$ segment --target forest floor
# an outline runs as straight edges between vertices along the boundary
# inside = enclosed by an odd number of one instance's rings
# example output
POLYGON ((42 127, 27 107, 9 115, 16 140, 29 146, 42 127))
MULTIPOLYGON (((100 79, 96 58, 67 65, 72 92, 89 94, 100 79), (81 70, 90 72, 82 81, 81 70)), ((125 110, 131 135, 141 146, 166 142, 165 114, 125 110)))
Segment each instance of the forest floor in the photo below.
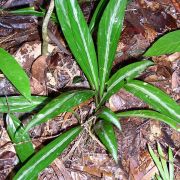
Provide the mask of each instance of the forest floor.
MULTIPOLYGON (((118 139, 118 154, 120 162, 118 165, 114 162, 111 156, 95 141, 87 134, 83 134, 76 139, 54 162, 39 175, 39 180, 69 180, 103 179, 107 180, 118 179, 150 180, 158 170, 153 162, 147 148, 148 143, 155 151, 157 141, 161 144, 166 153, 169 145, 172 149, 174 155, 175 179, 180 179, 180 134, 165 124, 154 120, 138 118, 122 118, 120 120, 122 127, 122 132, 116 131, 118 139)), ((11 15, 7 13, 0 13, 0 47, 6 49, 15 57, 25 70, 31 79, 31 86, 32 94, 53 96, 62 92, 65 88, 88 87, 88 83, 85 78, 66 45, 65 41, 56 24, 50 22, 48 27, 51 32, 49 50, 50 53, 47 64, 41 61, 35 61, 41 54, 41 32, 42 18, 38 18, 33 16, 23 16, 11 15), (82 81, 77 83, 72 82, 78 77, 82 77, 82 81), (66 49, 62 49, 57 42, 60 42, 66 49)), ((153 41, 165 33, 180 28, 180 6, 176 0, 132 0, 127 7, 122 35, 118 47, 113 71, 125 64, 138 60, 153 41)), ((147 69, 139 78, 158 87, 171 96, 176 102, 180 103, 180 53, 178 53, 151 58, 155 63, 155 65, 147 69)), ((38 149, 44 146, 52 138, 60 133, 62 129, 69 127, 77 121, 73 114, 69 113, 64 113, 50 121, 32 129, 29 134, 33 139, 34 146, 38 149)), ((18 162, 14 147, 8 136, 3 118, 3 113, 0 116, 0 180, 6 179, 18 162)), ((109 107, 114 111, 120 111, 132 108, 146 107, 147 105, 135 97, 124 90, 120 90, 117 94, 113 95, 106 104, 109 107)), ((16 94, 15 90, 2 74, 0 74, 0 96, 16 94)), ((92 15, 97 4, 96 0, 88 2, 81 2, 81 7, 88 23, 92 15)), ((74 110, 84 119, 94 104, 90 100, 74 110)), ((17 9, 15 1, 1 0, 0 7, 17 9)), ((19 7, 30 3, 38 10, 43 1, 22 1, 19 7)), ((30 113, 29 117, 33 116, 30 113)))

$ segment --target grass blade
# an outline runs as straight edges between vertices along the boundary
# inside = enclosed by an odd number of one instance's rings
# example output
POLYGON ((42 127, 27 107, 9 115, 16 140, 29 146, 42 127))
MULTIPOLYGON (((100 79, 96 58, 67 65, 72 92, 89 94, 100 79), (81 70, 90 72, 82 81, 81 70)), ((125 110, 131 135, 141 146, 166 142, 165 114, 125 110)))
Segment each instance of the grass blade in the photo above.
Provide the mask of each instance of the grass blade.
POLYGON ((164 172, 164 176, 167 178, 165 179, 169 179, 169 174, 166 160, 164 159, 166 159, 162 149, 159 143, 157 143, 158 153, 160 155, 160 159, 164 172))
POLYGON ((161 176, 161 178, 162 176, 164 180, 167 180, 165 179, 164 178, 164 173, 163 168, 160 161, 159 160, 159 159, 153 151, 151 147, 148 145, 148 147, 150 154, 152 158, 155 163, 155 165, 156 165, 161 176))
POLYGON ((98 55, 100 83, 100 97, 102 97, 104 90, 106 81, 108 80, 111 71, 113 60, 114 60, 117 47, 120 36, 122 29, 124 17, 127 1, 128 0, 110 0, 101 18, 98 30, 98 55))
POLYGON ((173 119, 179 123, 180 123, 180 106, 172 99, 165 93, 159 89, 154 86, 144 82, 136 80, 131 80, 133 81, 128 82, 124 87, 126 90, 132 93, 136 96, 144 101, 148 104, 154 109, 165 115, 166 115, 173 119))
POLYGON ((40 110, 38 114, 34 116, 34 117, 28 124, 25 128, 26 133, 30 128, 45 122, 55 117, 61 113, 66 112, 70 110, 75 106, 89 99, 94 95, 94 91, 88 90, 83 90, 81 91, 75 91, 64 93, 63 93, 59 96, 55 98, 51 101, 41 110, 40 110))
POLYGON ((13 56, 8 53, 8 52, 1 48, 0 49, 0 69, 7 78, 14 86, 26 99, 30 101, 31 100, 31 96, 30 83, 29 79, 27 75, 22 68, 14 58, 13 56))
POLYGON ((38 174, 54 161, 64 150, 77 136, 81 131, 81 127, 78 126, 78 127, 73 128, 62 134, 50 143, 43 148, 30 159, 17 173, 13 179, 14 180, 19 180, 32 179, 36 177, 37 177, 38 174))
POLYGON ((78 4, 77 0, 55 0, 57 16, 63 32, 67 42, 72 52, 83 71, 89 81, 92 88, 98 90, 98 70, 96 54, 92 38, 89 29, 82 12, 78 4))
MULTIPOLYGON (((8 13, 19 15, 29 15, 39 17, 44 17, 45 15, 46 10, 42 8, 40 9, 44 11, 36 11, 34 7, 25 7, 27 8, 22 8, 14 10, 8 11, 8 13)), ((50 18, 53 22, 58 23, 58 21, 54 13, 52 13, 51 18, 50 18)))
POLYGON ((100 140, 110 153, 113 157, 116 163, 118 162, 118 158, 117 154, 118 148, 116 136, 113 128, 112 123, 111 123, 104 121, 101 120, 96 123, 94 128, 95 132, 99 138, 100 140))
POLYGON ((97 118, 103 119, 104 120, 113 124, 121 131, 122 129, 118 118, 116 114, 108 108, 106 107, 102 108, 98 113, 97 118))
POLYGON ((151 110, 133 110, 131 111, 121 112, 116 114, 119 118, 122 117, 137 117, 148 118, 161 121, 167 124, 171 127, 178 131, 180 131, 180 124, 176 121, 175 120, 168 117, 167 116, 155 111, 151 110))
POLYGON ((15 149, 18 157, 19 157, 20 161, 23 162, 27 160, 34 152, 33 144, 32 143, 28 133, 24 133, 24 128, 19 126, 21 126, 21 123, 17 117, 11 114, 7 114, 6 117, 6 122, 8 135, 9 135, 12 141, 15 145, 15 149), (19 129, 18 133, 17 130, 17 129, 19 129), (21 135, 24 134, 23 136, 21 135))
POLYGON ((173 166, 174 160, 173 153, 171 148, 169 147, 168 151, 169 161, 169 170, 170 178, 168 179, 173 180, 174 180, 174 164, 173 166))

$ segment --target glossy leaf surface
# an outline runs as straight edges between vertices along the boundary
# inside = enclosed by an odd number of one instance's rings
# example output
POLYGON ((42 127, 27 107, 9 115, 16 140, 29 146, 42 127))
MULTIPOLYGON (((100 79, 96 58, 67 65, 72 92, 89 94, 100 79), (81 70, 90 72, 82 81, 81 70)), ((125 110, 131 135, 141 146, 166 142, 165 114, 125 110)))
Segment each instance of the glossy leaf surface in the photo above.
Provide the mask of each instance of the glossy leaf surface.
POLYGON ((116 136, 114 131, 112 123, 107 122, 102 120, 101 120, 96 123, 94 128, 95 132, 99 138, 100 140, 107 149, 109 152, 113 157, 116 163, 118 162, 118 158, 117 154, 118 148, 116 136))
POLYGON ((36 177, 37 177, 38 174, 54 161, 64 150, 77 136, 80 132, 81 131, 81 127, 78 126, 78 127, 73 128, 62 134, 58 137, 43 148, 32 157, 17 173, 13 179, 14 180, 19 180, 32 179, 36 177))
POLYGON ((15 149, 18 156, 21 162, 23 162, 27 160, 34 152, 33 144, 32 143, 28 133, 24 133, 24 128, 19 126, 21 125, 21 123, 17 117, 11 114, 7 114, 6 117, 6 122, 8 134, 10 137, 12 141, 15 145, 15 149), (17 129, 19 129, 19 130, 17 133, 17 129), (21 135, 24 134, 23 136, 21 135))
POLYGON ((28 77, 27 75, 22 68, 14 58, 13 56, 8 53, 8 52, 1 48, 0 49, 0 69, 3 73, 8 79, 15 87, 26 99, 31 100, 30 82, 28 77))
POLYGON ((167 34, 166 34, 159 39, 145 52, 144 56, 157 56, 165 54, 169 54, 177 52, 180 52, 180 30, 176 30, 176 31, 171 32, 167 34))
POLYGON ((117 47, 120 36, 122 29, 124 17, 127 1, 128 0, 110 0, 101 18, 98 30, 98 56, 100 85, 100 97, 102 97, 105 86, 105 84, 109 77, 109 75, 111 71, 113 60, 114 60, 117 47))
POLYGON ((122 88, 126 82, 135 78, 141 74, 147 67, 153 65, 153 62, 146 60, 144 61, 133 63, 122 68, 115 73, 109 80, 106 84, 107 84, 107 91, 104 95, 101 103, 103 103, 111 96, 120 90, 120 88, 122 88))
POLYGON ((95 27, 99 22, 102 15, 103 11, 105 8, 107 4, 108 0, 100 0, 100 1, 97 6, 94 13, 93 14, 93 15, 90 22, 89 27, 89 28, 92 33, 95 27))
POLYGON ((121 127, 119 120, 119 119, 115 113, 108 108, 106 107, 103 108, 98 112, 97 117, 98 118, 102 119, 115 125, 120 131, 122 130, 121 127))
POLYGON ((161 121, 167 124, 176 130, 180 131, 180 124, 176 121, 175 120, 170 118, 167 116, 155 111, 151 110, 131 110, 133 111, 129 111, 117 113, 117 116, 120 117, 135 117, 150 118, 152 119, 161 121))
POLYGON ((25 98, 22 96, 11 96, 9 97, 0 97, 0 112, 4 113, 11 112, 11 113, 16 112, 29 112, 35 110, 37 110, 41 108, 51 100, 52 99, 44 96, 32 96, 31 98, 31 102, 30 102, 25 98))
POLYGON ((96 54, 93 42, 88 26, 86 22, 83 14, 78 4, 77 0, 55 0, 56 8, 57 15, 63 32, 67 42, 72 52, 83 71, 89 81, 91 85, 94 89, 98 90, 98 70, 96 54))
POLYGON ((132 93, 136 96, 144 101, 148 104, 154 109, 165 115, 166 115, 173 119, 179 123, 180 123, 180 106, 172 99, 165 93, 156 87, 147 83, 141 81, 135 80, 131 80, 133 81, 128 82, 124 87, 126 90, 132 93))
POLYGON ((25 131, 27 131, 31 128, 35 126, 45 122, 55 117, 61 113, 66 112, 70 110, 75 106, 89 99, 94 95, 94 91, 88 90, 83 90, 81 91, 75 91, 63 93, 59 96, 55 98, 51 101, 41 110, 40 110, 38 114, 34 116, 34 117, 28 124, 25 129, 25 131))
MULTIPOLYGON (((36 11, 34 7, 28 7, 26 8, 22 8, 14 10, 8 11, 10 13, 20 15, 30 15, 38 17, 44 17, 45 15, 45 11, 47 10, 43 9, 43 11, 37 11, 36 11)), ((54 13, 51 15, 51 19, 52 21, 57 23, 58 21, 54 13)), ((42 10, 42 8, 40 9, 42 10)))

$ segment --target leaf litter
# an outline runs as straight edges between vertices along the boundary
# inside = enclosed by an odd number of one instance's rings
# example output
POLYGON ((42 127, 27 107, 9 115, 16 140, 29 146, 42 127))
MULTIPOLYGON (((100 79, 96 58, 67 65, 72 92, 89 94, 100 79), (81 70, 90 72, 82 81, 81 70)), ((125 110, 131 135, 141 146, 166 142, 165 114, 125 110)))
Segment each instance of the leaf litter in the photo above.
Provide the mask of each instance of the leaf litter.
MULTIPOLYGON (((180 148, 179 134, 165 125, 148 119, 143 120, 138 118, 121 118, 123 133, 116 132, 118 135, 118 151, 120 162, 117 166, 112 159, 103 148, 86 134, 82 134, 54 163, 47 168, 39 175, 39 179, 124 179, 122 180, 131 178, 137 180, 141 179, 148 180, 158 171, 149 155, 146 144, 155 145, 155 140, 159 141, 165 150, 169 144, 173 149, 175 156, 175 165, 177 165, 175 173, 176 180, 180 176, 178 172, 179 146, 180 148)), ((38 59, 41 51, 40 36, 38 26, 38 19, 35 17, 11 16, 7 14, 0 14, 0 46, 8 50, 15 56, 31 78, 36 80, 31 81, 31 87, 35 95, 56 95, 59 91, 63 91, 67 88, 80 87, 88 87, 87 81, 71 55, 57 48, 57 44, 51 41, 51 54, 46 64, 38 59), (73 79, 78 76, 82 77, 83 81, 73 84, 73 79)), ((125 64, 130 60, 132 62, 136 60, 156 38, 165 32, 180 27, 178 16, 179 7, 177 1, 166 0, 160 1, 138 0, 134 0, 129 3, 125 18, 124 29, 122 33, 122 37, 117 50, 116 59, 114 63, 114 72, 120 65, 120 63, 125 64)), ((153 60, 156 64, 145 71, 140 78, 159 87, 165 91, 178 102, 180 102, 179 90, 180 86, 179 63, 179 55, 175 54, 156 57, 153 60)), ((71 113, 63 113, 51 121, 32 129, 30 133, 33 138, 33 143, 37 149, 43 146, 48 140, 61 132, 61 130, 77 123, 76 117, 71 113)), ((15 152, 6 132, 4 123, 2 123, 3 118, 1 116, 0 131, 1 135, 0 154, 0 179, 4 179, 11 176, 10 173, 17 162, 17 158, 15 152)), ((114 111, 120 111, 125 109, 134 108, 147 107, 147 105, 123 90, 111 97, 107 105, 114 111)), ((93 108, 93 103, 89 102, 85 102, 81 107, 77 107, 73 110, 77 112, 83 121, 93 108)), ((17 93, 9 83, 1 76, 0 83, 1 95, 8 95, 17 93)), ((82 3, 82 8, 88 21, 97 2, 96 1, 82 3)), ((65 49, 63 38, 56 30, 55 25, 51 25, 50 30, 62 44, 65 49)), ((0 1, 0 6, 17 7, 16 3, 12 4, 9 0, 0 1)), ((20 5, 25 5, 27 2, 22 0, 20 5)), ((35 5, 43 3, 40 1, 36 1, 35 5)), ((32 4, 34 1, 27 1, 32 4)))

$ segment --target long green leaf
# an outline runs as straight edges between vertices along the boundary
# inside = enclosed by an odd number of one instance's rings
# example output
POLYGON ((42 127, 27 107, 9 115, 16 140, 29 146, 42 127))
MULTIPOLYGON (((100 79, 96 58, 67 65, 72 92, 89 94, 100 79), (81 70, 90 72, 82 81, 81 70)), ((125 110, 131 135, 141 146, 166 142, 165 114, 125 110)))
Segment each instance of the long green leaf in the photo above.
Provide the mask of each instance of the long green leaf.
POLYGON ((30 101, 31 99, 30 83, 29 79, 27 75, 22 68, 14 58, 13 56, 8 53, 8 52, 1 48, 0 49, 0 69, 3 73, 15 87, 24 97, 30 101))
POLYGON ((118 158, 117 154, 118 148, 116 136, 113 128, 112 123, 107 122, 102 120, 101 120, 96 123, 94 128, 95 132, 99 138, 101 142, 102 142, 113 157, 116 163, 118 162, 118 158))
POLYGON ((154 109, 165 115, 166 115, 173 119, 179 123, 180 123, 180 106, 172 99, 165 93, 156 87, 147 83, 141 81, 135 80, 133 80, 129 82, 124 86, 125 89, 141 99, 151 106, 154 109))
POLYGON ((98 90, 98 70, 96 54, 92 38, 88 27, 82 12, 77 2, 77 0, 55 0, 56 8, 57 15, 63 32, 67 42, 72 52, 83 71, 86 76, 88 79, 91 85, 94 89, 98 90))
POLYGON ((24 128, 19 126, 21 125, 21 123, 17 117, 11 114, 7 114, 6 117, 6 122, 8 134, 10 137, 12 141, 15 145, 15 149, 18 156, 21 161, 22 162, 26 161, 34 152, 33 144, 32 143, 28 133, 24 133, 24 128), (19 130, 16 134, 16 132, 19 127, 21 128, 19 130), (23 136, 21 135, 24 134, 23 136))
POLYGON ((94 13, 93 14, 93 15, 90 22, 89 27, 89 28, 92 33, 95 27, 99 22, 102 14, 108 2, 108 0, 100 0, 100 1, 97 6, 94 13))
MULTIPOLYGON (((14 10, 8 11, 8 13, 19 15, 30 15, 38 17, 44 17, 45 15, 45 9, 41 9, 43 8, 40 9, 44 11, 37 11, 33 8, 35 7, 25 7, 27 8, 22 8, 14 10)), ((58 23, 58 21, 54 13, 51 15, 51 20, 56 23, 58 23)))
POLYGON ((165 180, 167 179, 165 178, 164 177, 164 173, 163 168, 160 161, 159 160, 159 159, 153 151, 151 147, 148 145, 148 147, 150 154, 152 158, 155 163, 156 167, 157 165, 158 170, 160 173, 161 177, 165 180))
POLYGON ((120 131, 122 130, 121 127, 119 120, 116 114, 108 108, 106 107, 103 108, 98 112, 97 117, 98 118, 102 119, 111 123, 115 125, 120 131))
POLYGON ((51 100, 51 98, 43 96, 32 96, 31 98, 31 102, 30 102, 25 98, 22 96, 12 96, 8 97, 0 97, 0 112, 3 113, 12 112, 10 113, 17 112, 29 112, 35 110, 37 110, 41 108, 51 100))
POLYGON ((64 150, 77 136, 81 131, 81 127, 78 126, 78 127, 73 128, 62 134, 50 143, 47 145, 32 157, 17 173, 13 179, 14 180, 27 180, 35 178, 38 174, 54 161, 64 150))
POLYGON ((158 174, 155 174, 155 179, 159 180, 163 180, 162 179, 158 174))
POLYGON ((132 79, 137 77, 138 76, 149 66, 153 65, 153 62, 146 60, 145 61, 137 62, 131 64, 124 67, 119 70, 110 78, 106 84, 107 84, 107 91, 104 95, 101 101, 101 104, 105 102, 109 97, 119 91, 119 89, 123 87, 127 80, 132 80, 132 79))
POLYGON ((81 91, 75 91, 63 93, 59 96, 55 98, 51 101, 36 115, 34 117, 28 124, 25 129, 25 131, 27 131, 31 128, 35 126, 45 122, 55 117, 61 113, 66 112, 70 110, 75 106, 87 100, 93 96, 94 95, 94 91, 88 90, 83 90, 81 91))
POLYGON ((174 180, 174 164, 173 166, 174 160, 173 153, 171 148, 169 147, 168 151, 169 163, 169 170, 170 178, 168 179, 173 180, 174 180))
POLYGON ((159 143, 157 143, 158 154, 160 155, 160 159, 164 172, 164 176, 167 178, 165 179, 169 179, 169 174, 167 164, 165 157, 165 156, 161 147, 159 143))
POLYGON ((150 118, 152 119, 161 121, 167 124, 171 127, 178 131, 180 131, 180 124, 176 121, 175 120, 170 118, 167 116, 155 111, 151 110, 133 110, 131 111, 122 112, 115 114, 119 117, 135 117, 150 118))
POLYGON ((100 97, 102 97, 104 90, 106 81, 108 80, 111 71, 113 60, 114 60, 117 47, 120 36, 122 30, 123 22, 127 0, 110 0, 104 12, 99 25, 98 32, 98 55, 100 83, 100 97))
POLYGON ((171 32, 163 36, 159 39, 145 52, 144 56, 157 56, 165 54, 175 53, 176 52, 180 52, 180 30, 176 30, 176 31, 171 32))

